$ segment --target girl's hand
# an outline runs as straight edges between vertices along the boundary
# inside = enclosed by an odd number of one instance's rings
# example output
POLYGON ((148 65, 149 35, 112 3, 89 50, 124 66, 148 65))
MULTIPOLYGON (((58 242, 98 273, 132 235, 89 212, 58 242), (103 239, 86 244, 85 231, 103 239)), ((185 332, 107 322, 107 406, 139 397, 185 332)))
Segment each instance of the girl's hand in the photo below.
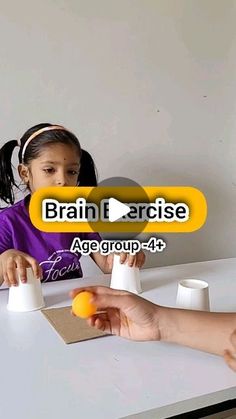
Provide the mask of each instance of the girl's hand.
POLYGON ((36 278, 42 278, 42 269, 34 258, 27 254, 23 252, 14 249, 10 249, 0 254, 0 272, 5 284, 8 286, 18 286, 18 275, 19 275, 21 282, 25 283, 27 280, 26 268, 31 267, 36 278))
POLYGON ((155 340, 160 340, 159 317, 159 306, 156 305, 134 294, 124 291, 115 290, 105 287, 100 286, 96 287, 88 287, 81 289, 75 289, 70 294, 71 298, 73 298, 79 293, 86 290, 94 294, 92 301, 97 307, 98 311, 103 310, 103 313, 97 313, 87 320, 88 324, 100 330, 129 339, 140 341, 155 340))
MULTIPOLYGON (((134 255, 131 255, 127 253, 122 252, 121 254, 120 252, 120 263, 122 264, 127 263, 130 267, 134 266, 140 268, 144 265, 146 256, 142 250, 134 255)), ((114 254, 110 254, 109 256, 108 254, 107 261, 111 270, 113 266, 113 264, 114 254)))
POLYGON ((234 353, 230 352, 232 351, 226 350, 224 354, 224 358, 227 364, 230 368, 236 372, 236 329, 232 334, 230 339, 233 346, 235 350, 235 352, 234 353))

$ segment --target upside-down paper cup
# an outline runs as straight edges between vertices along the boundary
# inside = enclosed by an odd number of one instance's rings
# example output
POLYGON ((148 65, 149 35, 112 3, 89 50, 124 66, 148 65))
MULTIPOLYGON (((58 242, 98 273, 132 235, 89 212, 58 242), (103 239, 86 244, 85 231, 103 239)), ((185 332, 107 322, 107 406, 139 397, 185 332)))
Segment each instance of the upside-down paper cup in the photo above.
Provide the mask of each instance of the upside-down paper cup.
POLYGON ((7 308, 9 311, 20 312, 24 312, 36 310, 40 309, 45 306, 44 299, 43 299, 41 283, 39 279, 35 278, 31 268, 27 268, 27 283, 22 283, 18 278, 18 286, 11 286, 9 289, 9 295, 7 308))
POLYGON ((112 270, 110 287, 114 289, 125 290, 134 293, 138 294, 142 292, 141 286, 140 273, 139 268, 135 267, 129 267, 126 263, 122 264, 120 262, 120 255, 114 255, 113 266, 112 270))
POLYGON ((184 279, 178 283, 178 288, 176 302, 177 307, 187 309, 193 310, 210 311, 209 294, 209 290, 208 283, 204 281, 195 279, 184 279))

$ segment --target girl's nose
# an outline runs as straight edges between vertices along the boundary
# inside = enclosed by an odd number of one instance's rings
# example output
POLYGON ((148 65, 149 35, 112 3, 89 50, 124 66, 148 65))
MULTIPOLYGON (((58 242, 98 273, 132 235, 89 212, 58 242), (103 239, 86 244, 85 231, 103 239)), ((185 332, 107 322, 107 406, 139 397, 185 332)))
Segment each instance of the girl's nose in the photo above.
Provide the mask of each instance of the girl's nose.
POLYGON ((61 181, 57 181, 57 186, 66 186, 65 182, 61 181))
POLYGON ((59 176, 56 180, 56 185, 61 186, 66 186, 66 177, 63 175, 59 176))

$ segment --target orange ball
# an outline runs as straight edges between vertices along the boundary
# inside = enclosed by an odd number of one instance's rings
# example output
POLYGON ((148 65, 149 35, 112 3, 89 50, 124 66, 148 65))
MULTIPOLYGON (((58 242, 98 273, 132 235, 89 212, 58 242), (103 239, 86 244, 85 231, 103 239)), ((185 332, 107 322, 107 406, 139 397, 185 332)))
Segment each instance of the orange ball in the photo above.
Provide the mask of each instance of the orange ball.
POLYGON ((84 291, 75 296, 72 303, 72 312, 77 316, 83 318, 87 318, 95 314, 97 309, 97 308, 94 304, 90 302, 90 300, 93 296, 92 292, 84 291))

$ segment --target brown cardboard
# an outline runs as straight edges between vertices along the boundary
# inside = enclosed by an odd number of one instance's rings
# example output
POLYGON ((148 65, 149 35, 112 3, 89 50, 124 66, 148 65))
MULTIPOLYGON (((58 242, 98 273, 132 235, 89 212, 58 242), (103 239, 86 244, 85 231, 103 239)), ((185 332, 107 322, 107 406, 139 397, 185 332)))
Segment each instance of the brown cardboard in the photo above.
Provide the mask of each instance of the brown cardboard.
POLYGON ((106 336, 107 333, 98 330, 88 325, 85 319, 82 319, 71 315, 71 306, 65 307, 46 309, 42 309, 41 311, 59 335, 63 338, 64 342, 68 344, 82 341, 92 339, 99 337, 106 336))

